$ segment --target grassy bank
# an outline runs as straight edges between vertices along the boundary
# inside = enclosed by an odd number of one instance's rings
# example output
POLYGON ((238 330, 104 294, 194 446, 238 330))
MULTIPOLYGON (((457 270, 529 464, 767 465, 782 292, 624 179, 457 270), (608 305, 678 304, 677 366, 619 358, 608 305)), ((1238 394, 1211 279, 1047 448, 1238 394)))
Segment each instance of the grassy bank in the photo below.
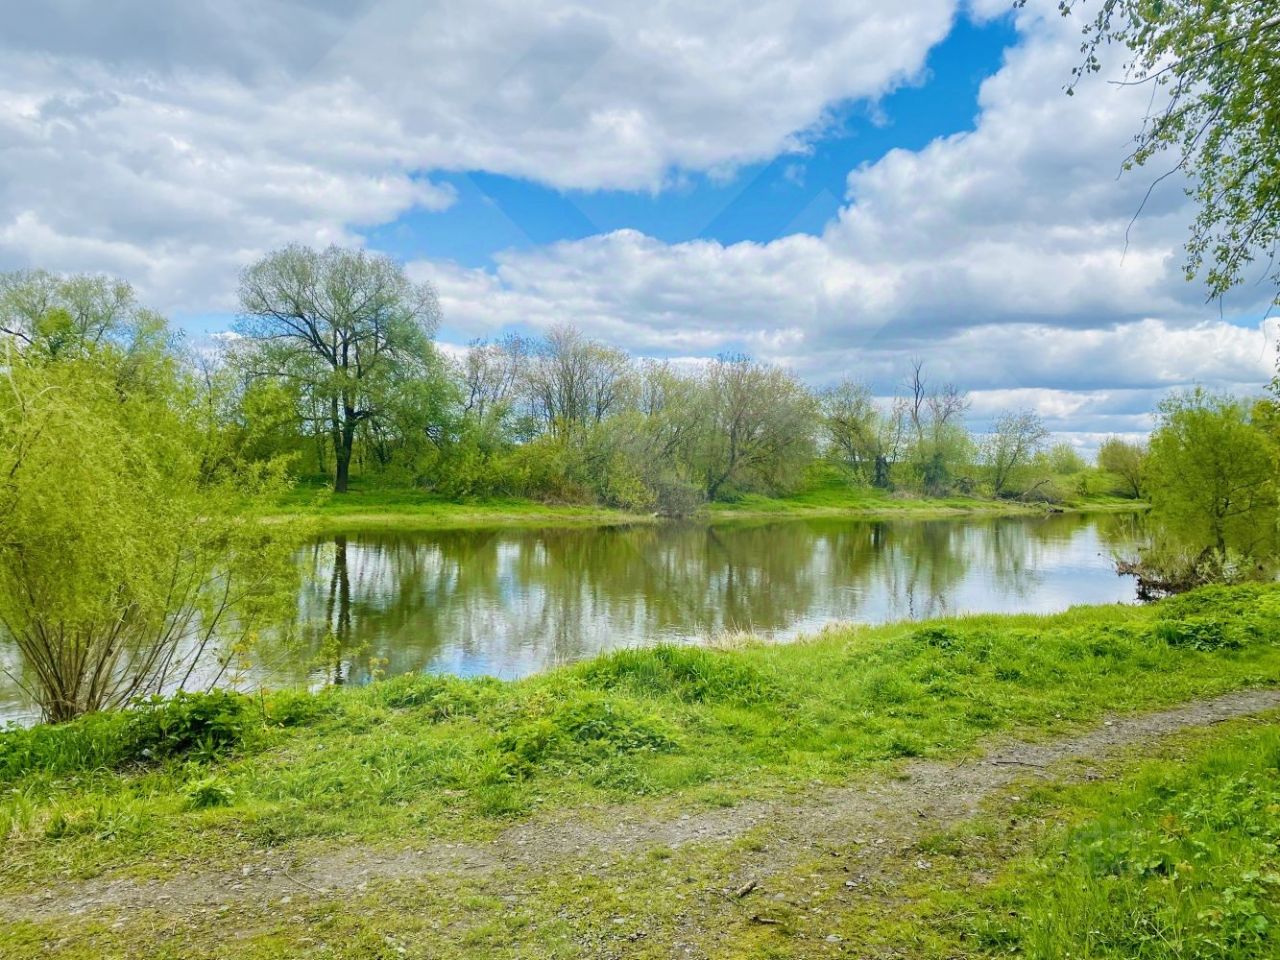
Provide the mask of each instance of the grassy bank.
MULTIPOLYGON (((833 628, 803 643, 719 651, 684 648, 626 652, 515 683, 407 676, 361 689, 191 701, 0 736, 0 833, 6 837, 0 888, 5 897, 100 873, 149 881, 198 869, 231 871, 271 850, 293 859, 360 845, 388 857, 409 846, 483 841, 516 824, 560 818, 579 824, 630 816, 681 816, 855 781, 905 757, 961 757, 1001 730, 1048 737, 1115 711, 1133 711, 1280 681, 1280 588, 1247 587, 1199 592, 1149 607, 1078 608, 1053 617, 986 616, 866 629, 833 628)), ((361 899, 325 906, 331 957, 380 957, 365 935, 387 928, 396 899, 361 899)), ((455 899, 437 891, 454 913, 440 918, 458 956, 472 943, 516 943, 500 901, 455 899)), ((665 855, 641 852, 626 888, 604 890, 583 923, 611 930, 610 911, 660 896, 665 855)), ((66 942, 66 956, 100 956, 131 942, 134 955, 166 956, 163 950, 89 922, 66 942)), ((314 932, 305 922, 229 955, 286 956, 314 932)), ((0 932, 1 955, 17 956, 48 929, 28 920, 0 932)), ((527 912, 556 911, 564 889, 540 887, 533 870, 527 912)), ((572 944, 560 951, 475 949, 476 956, 602 955, 572 944)), ((596 882, 579 872, 570 887, 580 895, 596 882)), ((211 917, 209 956, 225 918, 211 917)), ((731 851, 704 856, 703 871, 731 851)), ((541 873, 552 879, 560 868, 549 862, 541 873)), ((406 930, 424 918, 395 920, 406 930)))
POLYGON ((764 930, 747 923, 728 924, 726 956, 807 956, 803 944, 834 935, 851 950, 869 952, 892 945, 893 955, 932 960, 960 957, 1093 958, 1163 960, 1191 957, 1249 960, 1275 957, 1280 949, 1280 717, 1273 714, 1182 733, 1141 754, 1135 752, 1083 770, 1061 769, 1047 781, 1031 777, 998 792, 977 817, 921 838, 875 878, 875 888, 850 891, 844 874, 829 856, 799 864, 775 888, 807 901, 808 910, 780 909, 785 928, 764 930), (811 899, 800 892, 823 890, 811 899))
POLYGON ((522 498, 495 498, 472 501, 459 501, 420 491, 354 488, 343 496, 313 485, 300 485, 279 503, 275 516, 283 518, 304 517, 321 532, 345 532, 391 530, 401 531, 468 528, 561 526, 593 526, 655 522, 653 516, 594 506, 544 503, 522 498))
MULTIPOLYGON (((629 524, 659 522, 655 515, 595 506, 545 503, 521 498, 498 498, 469 501, 452 500, 421 491, 356 488, 340 496, 319 485, 306 484, 296 487, 279 505, 277 516, 306 517, 322 531, 417 530, 476 527, 521 527, 629 524)), ((1045 504, 962 496, 931 498, 892 494, 885 491, 855 486, 828 477, 793 496, 776 498, 749 494, 735 501, 710 503, 697 518, 714 524, 749 519, 828 518, 928 518, 954 516, 1044 515, 1045 504)), ((1141 502, 1102 494, 1074 498, 1053 508, 1076 512, 1131 512, 1146 507, 1141 502)))

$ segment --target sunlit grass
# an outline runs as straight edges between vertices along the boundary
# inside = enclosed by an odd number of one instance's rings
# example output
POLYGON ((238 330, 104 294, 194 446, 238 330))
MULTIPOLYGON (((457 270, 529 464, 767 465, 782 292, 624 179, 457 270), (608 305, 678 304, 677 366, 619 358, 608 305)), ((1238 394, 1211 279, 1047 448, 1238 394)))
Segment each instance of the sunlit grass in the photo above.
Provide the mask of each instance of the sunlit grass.
POLYGON ((986 616, 872 628, 835 628, 800 644, 719 650, 664 648, 620 653, 514 683, 418 675, 315 695, 285 692, 242 702, 248 722, 236 743, 169 757, 121 756, 93 738, 119 738, 119 720, 92 717, 49 732, 0 736, 0 770, 7 770, 0 799, 0 834, 7 838, 3 883, 22 888, 64 871, 83 875, 126 865, 154 872, 193 857, 222 863, 259 846, 336 837, 368 841, 484 836, 539 809, 713 793, 723 802, 818 781, 843 782, 873 764, 908 756, 943 756, 965 751, 995 730, 1059 730, 1111 710, 1133 710, 1280 680, 1280 588, 1254 587, 1203 592, 1152 607, 1081 607, 1056 616, 986 616), (1170 630, 1169 623, 1215 624, 1214 629, 1170 630))

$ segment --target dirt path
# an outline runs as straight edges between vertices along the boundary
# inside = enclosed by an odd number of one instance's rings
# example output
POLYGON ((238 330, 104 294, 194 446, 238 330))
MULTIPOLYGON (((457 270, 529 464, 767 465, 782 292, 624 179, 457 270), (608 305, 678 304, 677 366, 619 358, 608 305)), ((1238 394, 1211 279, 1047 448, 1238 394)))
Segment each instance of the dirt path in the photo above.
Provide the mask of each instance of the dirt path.
POLYGON ((358 845, 297 863, 287 850, 273 851, 233 872, 196 871, 163 881, 99 878, 0 900, 0 918, 42 920, 81 915, 147 909, 178 913, 239 905, 263 907, 287 895, 292 898, 336 896, 380 880, 411 880, 450 875, 483 875, 512 866, 536 867, 556 862, 636 852, 654 844, 667 847, 730 841, 757 827, 767 838, 767 854, 742 856, 734 882, 760 882, 830 840, 860 845, 862 866, 873 872, 878 860, 895 856, 919 837, 977 814, 982 801, 1020 777, 1050 776, 1063 761, 1101 760, 1117 749, 1147 743, 1174 732, 1280 707, 1280 690, 1265 689, 1239 692, 1154 713, 1116 717, 1077 736, 1038 743, 1004 740, 993 743, 984 754, 956 762, 913 761, 851 787, 821 788, 793 800, 749 801, 735 806, 665 819, 641 818, 624 806, 599 812, 590 824, 561 817, 539 820, 509 829, 492 842, 480 844, 434 844, 393 853, 358 845))

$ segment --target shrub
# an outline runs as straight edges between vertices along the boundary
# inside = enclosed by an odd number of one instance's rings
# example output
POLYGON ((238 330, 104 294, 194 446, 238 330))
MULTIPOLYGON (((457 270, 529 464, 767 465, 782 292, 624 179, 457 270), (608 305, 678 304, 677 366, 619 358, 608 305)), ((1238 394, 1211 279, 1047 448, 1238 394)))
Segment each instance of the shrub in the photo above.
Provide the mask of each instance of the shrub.
POLYGON ((132 713, 130 727, 131 759, 169 757, 194 752, 209 756, 237 746, 242 742, 251 724, 251 700, 238 693, 217 690, 204 693, 179 692, 169 699, 154 698, 141 702, 132 713))
POLYGON ((911 636, 915 641, 936 649, 949 650, 958 648, 963 643, 963 637, 956 630, 944 625, 933 625, 916 630, 911 636))
POLYGON ((308 725, 324 717, 338 713, 339 704, 333 695, 327 691, 315 693, 303 690, 283 690, 272 694, 266 705, 266 719, 270 722, 282 727, 292 727, 308 725))
POLYGON ((1225 648, 1234 649, 1244 645, 1239 638, 1228 633, 1223 623, 1208 617, 1174 621, 1166 620, 1157 622, 1152 629, 1154 637, 1172 646, 1207 651, 1225 648))

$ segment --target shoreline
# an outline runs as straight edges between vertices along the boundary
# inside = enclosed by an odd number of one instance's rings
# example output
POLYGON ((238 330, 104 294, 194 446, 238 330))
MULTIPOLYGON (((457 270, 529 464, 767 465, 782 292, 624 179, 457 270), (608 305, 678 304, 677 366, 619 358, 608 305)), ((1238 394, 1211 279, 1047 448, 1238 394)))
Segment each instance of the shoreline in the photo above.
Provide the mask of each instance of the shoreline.
POLYGON ((346 494, 352 501, 336 506, 332 495, 322 502, 289 504, 259 517, 265 522, 308 520, 322 533, 392 531, 414 532, 436 530, 557 527, 599 527, 688 523, 717 527, 742 521, 771 521, 817 519, 881 520, 919 520, 1050 516, 1060 514, 1116 514, 1145 512, 1149 507, 1144 501, 1109 498, 1050 505, 973 498, 852 500, 846 504, 807 504, 803 498, 753 498, 740 503, 715 503, 684 519, 598 506, 541 504, 535 501, 505 499, 471 502, 438 500, 430 496, 396 492, 389 503, 381 503, 382 495, 362 502, 362 493, 346 494))

